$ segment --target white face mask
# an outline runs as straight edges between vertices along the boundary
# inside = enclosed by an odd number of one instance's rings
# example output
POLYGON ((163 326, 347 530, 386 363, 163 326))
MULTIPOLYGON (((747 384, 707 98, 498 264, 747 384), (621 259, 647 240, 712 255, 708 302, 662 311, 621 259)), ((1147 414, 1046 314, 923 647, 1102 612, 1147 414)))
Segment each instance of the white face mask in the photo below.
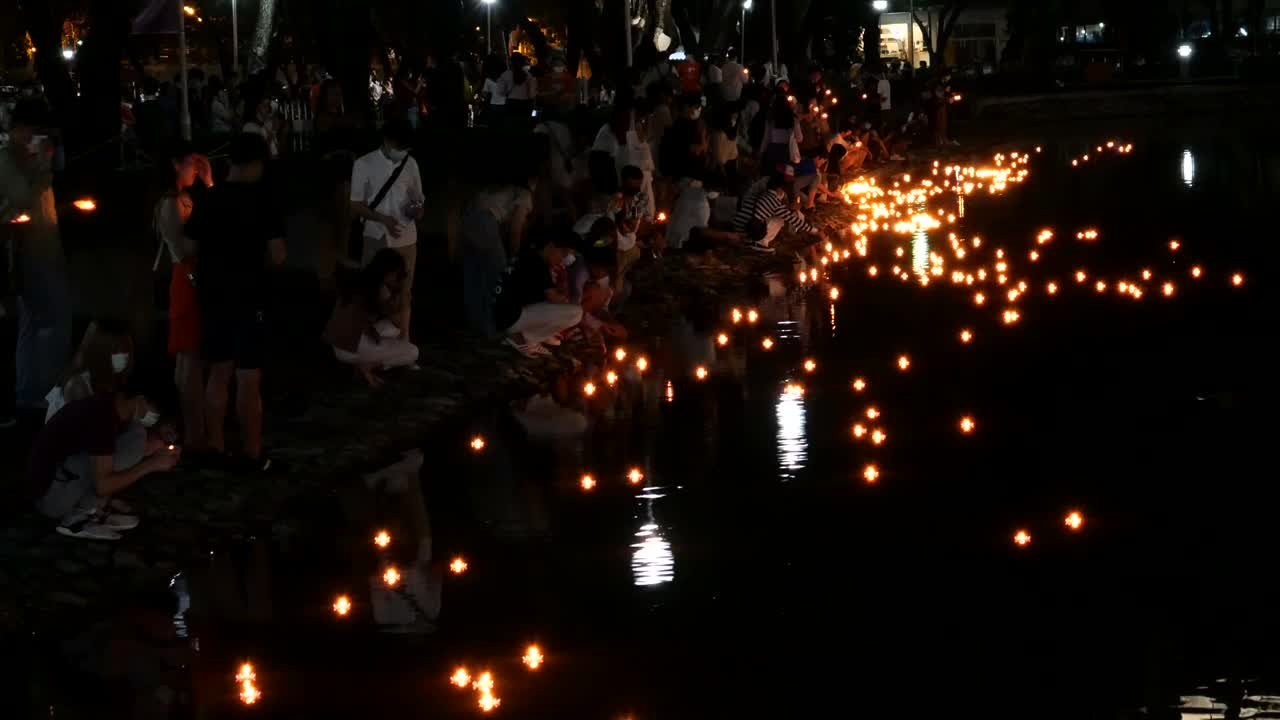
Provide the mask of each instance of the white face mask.
POLYGON ((113 353, 111 356, 111 363, 113 371, 118 374, 124 372, 128 367, 130 357, 128 353, 113 353))
POLYGON ((393 150, 384 150, 384 152, 391 161, 398 162, 403 161, 409 152, 406 150, 397 149, 393 150))
POLYGON ((143 427, 149 428, 156 425, 160 417, 159 413, 153 410, 149 409, 147 411, 138 421, 143 427))

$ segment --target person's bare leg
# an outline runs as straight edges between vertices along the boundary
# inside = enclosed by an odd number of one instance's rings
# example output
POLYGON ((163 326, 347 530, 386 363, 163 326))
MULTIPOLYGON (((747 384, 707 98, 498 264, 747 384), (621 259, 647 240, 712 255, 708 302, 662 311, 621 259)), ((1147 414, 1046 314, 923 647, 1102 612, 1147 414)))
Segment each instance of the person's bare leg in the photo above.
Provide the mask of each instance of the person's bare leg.
POLYGON ((234 364, 228 361, 211 364, 205 397, 205 428, 208 448, 225 453, 225 423, 231 377, 234 371, 234 364))
POLYGON ((257 369, 250 370, 240 369, 236 371, 237 389, 237 413, 240 423, 243 452, 249 458, 256 460, 262 457, 262 435, 263 425, 261 391, 261 370, 257 369))
POLYGON ((206 446, 205 385, 203 361, 196 352, 179 352, 176 357, 175 372, 175 384, 179 392, 183 416, 183 444, 185 449, 200 449, 206 446))

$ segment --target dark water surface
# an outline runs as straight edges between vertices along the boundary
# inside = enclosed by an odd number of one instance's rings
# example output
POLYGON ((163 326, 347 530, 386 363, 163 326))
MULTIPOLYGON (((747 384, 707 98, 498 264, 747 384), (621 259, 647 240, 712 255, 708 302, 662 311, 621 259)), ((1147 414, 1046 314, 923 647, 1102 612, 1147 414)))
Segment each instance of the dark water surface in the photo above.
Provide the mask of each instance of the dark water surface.
MULTIPOLYGON (((165 671, 157 650, 124 651, 140 669, 115 685, 121 707, 142 707, 158 685, 176 689, 176 715, 198 705, 209 716, 478 717, 477 692, 448 684, 456 667, 494 673, 498 716, 574 718, 773 717, 1117 717, 1226 677, 1266 690, 1280 682, 1280 623, 1270 589, 1276 555, 1274 442, 1274 211, 1280 164, 1230 141, 1191 139, 1148 144, 1071 169, 1084 144, 1045 145, 1026 182, 998 196, 971 195, 957 224, 917 237, 872 235, 869 257, 835 266, 820 289, 773 282, 771 296, 739 303, 762 313, 756 326, 730 324, 728 307, 689 307, 660 341, 626 348, 651 363, 643 377, 626 369, 619 392, 601 391, 584 406, 580 376, 563 381, 574 410, 540 404, 479 416, 424 440, 421 484, 393 478, 341 496, 342 508, 320 536, 269 539, 214 556, 184 576, 193 606, 185 617, 201 651, 165 671), (964 264, 993 272, 995 248, 1008 254, 1010 285, 954 286, 947 232, 983 241, 964 264), (926 269, 930 251, 947 258, 947 271, 925 288, 888 277, 891 264, 926 269), (254 663, 261 701, 240 707, 234 675, 242 660, 254 663), (1017 324, 1003 325, 1004 293, 1022 278, 1029 284, 1017 324), (888 434, 880 448, 850 435, 855 421, 888 434), (387 562, 401 571, 401 592, 379 587, 387 562), (1037 263, 1027 260, 1043 227, 1056 232, 1037 263), (531 642, 547 659, 535 673, 519 661, 531 642), (1119 280, 1141 283, 1141 301, 1117 293, 1119 280), (391 548, 378 552, 371 539, 380 527, 393 534, 391 548), (329 608, 340 593, 354 604, 344 619, 329 608), (463 555, 469 570, 455 577, 445 566, 463 555), (1063 525, 1072 510, 1085 518, 1078 532, 1063 525), (978 423, 971 436, 958 431, 962 415, 978 423), (1092 244, 1074 240, 1087 227, 1101 234, 1092 244), (578 486, 584 472, 599 483, 590 493, 578 486), (862 478, 869 462, 881 473, 873 485, 862 478), (802 398, 784 392, 787 382, 803 383, 802 398), (467 445, 477 433, 487 441, 479 454, 467 445), (1012 542, 1018 529, 1032 536, 1025 548, 1012 542), (645 473, 638 486, 626 480, 632 467, 645 473)), ((954 196, 930 204, 956 212, 954 196)))

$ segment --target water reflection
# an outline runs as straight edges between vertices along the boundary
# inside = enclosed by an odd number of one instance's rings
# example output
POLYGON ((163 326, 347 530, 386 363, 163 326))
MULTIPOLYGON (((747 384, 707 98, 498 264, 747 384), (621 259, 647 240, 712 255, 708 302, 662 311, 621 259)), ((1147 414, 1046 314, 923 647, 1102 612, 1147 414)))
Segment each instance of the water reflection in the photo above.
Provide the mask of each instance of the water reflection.
POLYGON ((660 487, 646 487, 644 493, 638 496, 644 507, 644 519, 635 534, 636 542, 631 544, 632 552, 631 566, 634 586, 647 587, 671 582, 674 578, 675 561, 671 545, 664 535, 662 527, 657 523, 653 510, 653 503, 666 496, 660 487))
POLYGON ((1194 156, 1190 149, 1184 149, 1182 154, 1181 165, 1181 176, 1184 184, 1189 188, 1194 186, 1196 170, 1196 164, 1194 156))
POLYGON ((801 394, 784 392, 779 395, 775 408, 775 413, 777 420, 777 439, 780 475, 785 480, 794 479, 807 463, 807 438, 804 399, 801 394))

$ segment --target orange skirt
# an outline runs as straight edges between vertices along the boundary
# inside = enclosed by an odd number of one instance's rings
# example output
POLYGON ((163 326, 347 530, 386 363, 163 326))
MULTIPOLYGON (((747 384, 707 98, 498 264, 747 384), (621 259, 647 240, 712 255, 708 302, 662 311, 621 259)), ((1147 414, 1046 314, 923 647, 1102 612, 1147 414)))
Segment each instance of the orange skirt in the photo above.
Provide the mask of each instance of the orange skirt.
POLYGON ((189 278, 194 268, 190 259, 185 259, 173 265, 169 295, 169 326, 168 351, 172 355, 182 352, 199 352, 201 345, 200 331, 201 327, 198 300, 196 290, 189 278))

